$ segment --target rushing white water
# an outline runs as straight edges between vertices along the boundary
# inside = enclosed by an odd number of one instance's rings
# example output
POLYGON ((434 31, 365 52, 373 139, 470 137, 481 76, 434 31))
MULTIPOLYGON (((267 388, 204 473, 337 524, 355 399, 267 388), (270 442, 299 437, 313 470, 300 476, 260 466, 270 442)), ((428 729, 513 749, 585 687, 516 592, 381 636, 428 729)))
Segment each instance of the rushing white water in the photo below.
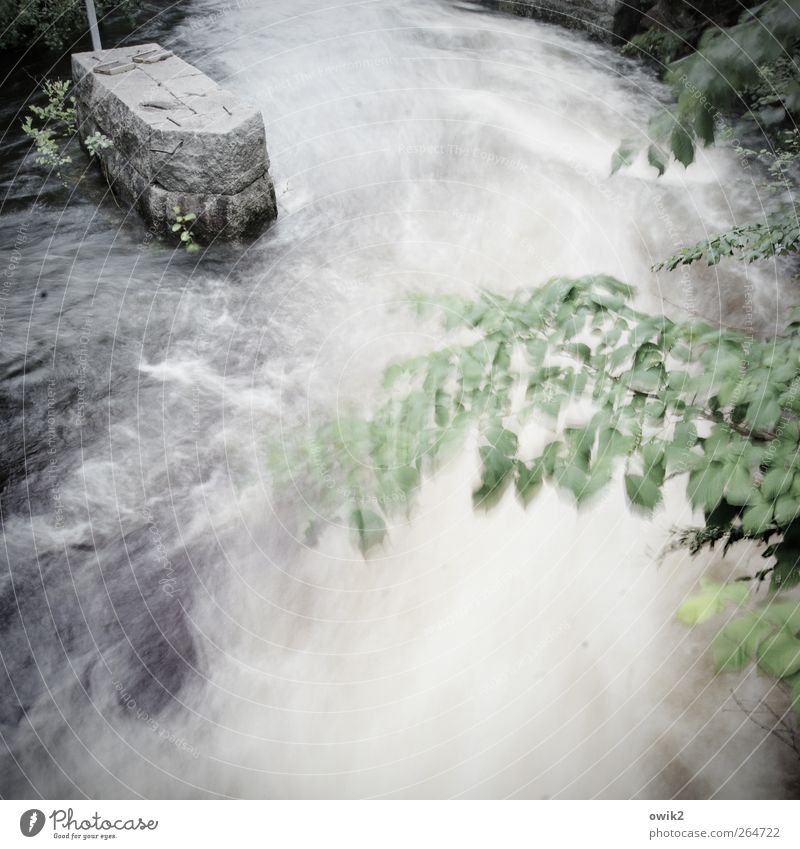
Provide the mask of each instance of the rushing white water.
POLYGON ((175 30, 148 32, 263 109, 280 209, 279 221, 248 249, 216 247, 201 262, 150 243, 140 225, 107 200, 95 211, 102 185, 94 177, 67 201, 56 189, 32 212, 32 178, 11 168, 3 230, 12 238, 25 234, 4 332, 3 371, 13 445, 2 515, 8 569, 0 589, 6 692, 0 726, 6 745, 4 796, 270 796, 771 797, 794 795, 796 756, 747 713, 765 699, 780 712, 787 706, 767 678, 714 677, 705 651, 712 629, 687 630, 673 614, 702 571, 734 575, 751 552, 691 560, 683 553, 656 561, 671 526, 692 520, 677 483, 653 521, 629 514, 619 485, 581 514, 548 489, 525 512, 510 494, 492 514, 476 515, 469 500, 477 468, 468 452, 426 483, 416 508, 366 562, 342 528, 329 527, 315 548, 302 544, 302 525, 267 478, 265 454, 303 421, 346 407, 366 411, 380 399, 380 373, 392 360, 440 344, 437 325, 420 323, 403 301, 413 292, 513 291, 559 273, 608 272, 639 286, 644 308, 700 315, 762 333, 782 324, 777 271, 738 267, 654 276, 649 266, 683 244, 754 213, 758 196, 731 151, 709 150, 688 170, 673 166, 661 180, 642 163, 609 179, 609 157, 621 138, 639 133, 663 92, 641 69, 573 32, 435 0, 328 3, 312 0, 226 4, 197 0, 175 30))

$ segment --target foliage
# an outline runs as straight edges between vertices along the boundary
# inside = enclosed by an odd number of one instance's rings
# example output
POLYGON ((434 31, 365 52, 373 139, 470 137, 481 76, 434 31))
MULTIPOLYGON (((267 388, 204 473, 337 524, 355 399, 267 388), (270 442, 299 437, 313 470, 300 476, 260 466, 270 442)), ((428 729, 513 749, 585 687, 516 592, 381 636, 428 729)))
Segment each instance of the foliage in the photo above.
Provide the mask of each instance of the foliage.
MULTIPOLYGON (((782 337, 759 340, 696 320, 674 322, 663 316, 646 316, 630 307, 631 288, 611 277, 593 276, 577 279, 556 277, 541 288, 521 290, 509 298, 485 293, 475 300, 446 296, 417 303, 423 314, 433 306, 443 314, 446 328, 461 335, 449 346, 389 367, 384 382, 387 398, 371 419, 349 418, 327 422, 307 441, 290 445, 271 459, 272 470, 286 481, 302 482, 304 500, 313 504, 317 516, 349 524, 364 552, 385 539, 388 517, 399 508, 408 509, 424 474, 430 473, 472 433, 478 435, 481 478, 472 495, 476 509, 490 509, 510 489, 527 506, 546 483, 580 504, 592 498, 620 472, 631 508, 649 514, 661 504, 666 479, 682 477, 689 502, 705 516, 704 527, 678 532, 695 551, 724 539, 727 546, 745 538, 755 542, 774 564, 749 577, 770 581, 774 592, 800 584, 800 316, 782 337), (531 454, 520 450, 529 427, 548 427, 544 446, 531 454)), ((751 593, 745 581, 726 586, 704 582, 698 596, 687 601, 678 614, 685 622, 701 622, 720 612, 728 603, 743 604, 751 593)), ((775 675, 795 668, 785 633, 777 637, 758 626, 770 645, 757 644, 760 668, 775 675)))
MULTIPOLYGON (((75 98, 69 94, 71 83, 66 80, 45 80, 42 85, 43 91, 47 99, 44 106, 31 105, 22 125, 23 132, 33 141, 37 154, 37 163, 55 172, 57 177, 65 184, 62 169, 73 161, 67 150, 67 145, 76 133, 77 120, 76 115, 75 98)), ((85 144, 91 157, 97 155, 98 151, 112 146, 112 141, 100 132, 96 132, 86 139, 85 144)))
POLYGON ((749 593, 747 585, 741 582, 735 582, 727 584, 715 582, 706 578, 700 581, 701 591, 685 600, 677 612, 677 618, 689 625, 700 624, 716 615, 723 610, 730 604, 742 605, 747 601, 749 593))
POLYGON ((664 67, 687 53, 690 48, 686 38, 688 34, 664 29, 649 29, 644 32, 635 35, 622 47, 621 54, 633 58, 643 58, 652 62, 660 67, 664 67))
POLYGON ((59 124, 63 126, 63 133, 73 135, 76 130, 76 121, 75 98, 69 95, 71 84, 68 80, 45 80, 42 85, 43 91, 47 98, 45 106, 30 105, 30 113, 45 124, 59 124))
MULTIPOLYGON (((32 46, 45 46, 51 50, 58 51, 70 48, 75 40, 87 32, 86 12, 83 3, 75 0, 5 0, 0 6, 0 49, 6 50, 26 48, 32 46)), ((132 0, 94 0, 99 20, 112 11, 131 12, 133 8, 132 0)))
MULTIPOLYGON (((730 619, 718 630, 711 643, 711 650, 715 671, 720 672, 741 672, 754 660, 761 672, 781 680, 789 688, 791 702, 796 716, 800 721, 800 603, 797 599, 775 596, 768 601, 730 619)), ((699 624, 717 614, 731 603, 742 605, 749 599, 746 585, 740 582, 724 585, 718 585, 701 581, 701 591, 685 601, 678 613, 679 618, 691 625, 699 624)))
POLYGON ((728 28, 712 27, 704 33, 695 51, 669 64, 665 79, 672 88, 676 99, 674 107, 666 109, 654 116, 650 123, 648 158, 661 174, 671 155, 686 167, 693 161, 697 144, 709 145, 714 142, 720 127, 729 124, 725 116, 736 113, 746 116, 761 131, 777 127, 797 113, 800 106, 800 87, 793 52, 800 39, 800 0, 770 0, 754 9, 746 11, 737 25, 728 28))
POLYGON ((196 213, 191 212, 183 213, 180 206, 174 206, 173 211, 174 217, 171 229, 173 233, 179 233, 180 243, 185 249, 187 253, 194 253, 200 250, 201 246, 196 242, 192 233, 192 228, 197 218, 196 213))
POLYGON ((768 84, 761 69, 765 66, 786 58, 786 50, 793 48, 800 36, 800 2, 796 0, 771 0, 752 10, 748 10, 737 25, 727 28, 712 28, 703 35, 696 51, 672 64, 666 78, 678 97, 670 134, 672 151, 680 162, 689 157, 682 155, 684 145, 709 144, 715 140, 715 119, 719 115, 746 107, 745 93, 768 84))
POLYGON ((328 479, 343 478, 350 492, 375 494, 375 504, 404 502, 418 485, 420 475, 476 425, 482 437, 483 480, 474 495, 476 507, 488 507, 511 482, 526 503, 546 479, 582 503, 611 480, 617 460, 625 459, 625 486, 632 506, 648 511, 659 505, 666 474, 687 474, 687 496, 715 527, 764 542, 787 529, 800 511, 800 476, 794 480, 800 434, 800 356, 799 321, 792 322, 786 336, 760 341, 697 321, 674 322, 663 316, 647 317, 629 306, 630 288, 606 275, 575 279, 558 277, 540 289, 519 291, 512 299, 484 293, 476 302, 450 296, 435 301, 446 314, 448 328, 465 327, 479 337, 391 367, 384 381, 390 397, 372 420, 348 419, 327 425, 315 441, 314 461, 328 479), (591 402, 591 412, 580 425, 573 424, 551 440, 537 457, 518 456, 519 432, 530 419, 543 416, 553 423, 578 402, 591 402), (521 382, 525 388, 525 402, 515 403, 515 389, 521 382), (510 365, 522 355, 524 366, 510 365))
MULTIPOLYGON (((798 77, 797 34, 789 46, 790 53, 758 67, 756 81, 742 91, 742 98, 748 108, 738 121, 745 131, 753 129, 770 139, 776 139, 778 150, 787 149, 797 154, 797 133, 793 116, 800 115, 800 81, 798 77)), ((772 150, 763 150, 761 154, 772 154, 772 150)))
POLYGON ((37 155, 36 160, 38 164, 53 170, 58 178, 64 182, 61 169, 72 161, 71 157, 66 153, 64 148, 58 143, 52 129, 35 126, 31 116, 27 115, 21 130, 33 141, 37 155))
POLYGON ((692 246, 683 249, 654 266, 654 270, 666 269, 672 271, 680 265, 688 265, 704 259, 709 266, 717 265, 722 257, 734 256, 748 263, 772 257, 795 254, 800 250, 800 221, 794 212, 780 212, 768 216, 764 222, 751 223, 735 227, 726 232, 715 235, 692 246))
POLYGON ((112 140, 99 131, 97 131, 90 135, 84 140, 84 144, 91 157, 97 156, 100 150, 108 149, 113 146, 112 140))
MULTIPOLYGON (((720 130, 729 136, 733 134, 728 115, 738 115, 737 122, 743 130, 756 128, 763 134, 785 126, 800 111, 800 84, 794 52, 800 40, 800 0, 770 0, 754 9, 746 11, 737 25, 728 28, 712 27, 704 33, 696 50, 668 65, 665 76, 674 93, 675 105, 656 114, 650 121, 648 159, 661 175, 671 156, 686 167, 694 161, 696 146, 713 144, 720 130)), ((631 147, 631 142, 627 139, 622 146, 631 147)))
POLYGON ((66 153, 66 145, 62 140, 71 138, 76 130, 75 98, 68 95, 71 84, 65 80, 45 80, 42 87, 47 99, 45 106, 31 105, 22 126, 23 132, 33 141, 37 154, 37 163, 51 169, 63 181, 61 169, 72 161, 70 156, 66 153))
MULTIPOLYGON (((733 143, 743 162, 766 166, 767 180, 764 188, 780 196, 777 206, 760 220, 741 224, 680 250, 653 268, 670 270, 702 260, 713 266, 729 255, 745 262, 796 254, 800 248, 800 225, 792 198, 800 169, 800 74, 797 51, 800 44, 800 0, 771 0, 745 12, 737 25, 725 28, 713 27, 706 30, 694 52, 669 64, 665 75, 675 94, 676 104, 653 117, 649 127, 648 162, 663 176, 672 156, 686 167, 694 161, 697 144, 712 145, 720 136, 733 143), (757 134, 764 140, 758 150, 744 146, 740 140, 757 134)), ((626 138, 612 156, 611 174, 632 163, 639 153, 639 143, 626 138)))

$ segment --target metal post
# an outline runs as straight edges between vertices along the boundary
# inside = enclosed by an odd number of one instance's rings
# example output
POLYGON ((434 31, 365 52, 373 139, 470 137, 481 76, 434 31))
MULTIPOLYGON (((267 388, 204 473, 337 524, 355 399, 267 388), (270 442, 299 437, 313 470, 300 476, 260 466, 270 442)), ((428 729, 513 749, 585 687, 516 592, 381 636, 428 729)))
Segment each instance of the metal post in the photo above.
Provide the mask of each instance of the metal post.
POLYGON ((96 13, 94 4, 94 0, 85 0, 85 4, 91 37, 93 50, 98 51, 102 50, 102 46, 98 26, 96 13))

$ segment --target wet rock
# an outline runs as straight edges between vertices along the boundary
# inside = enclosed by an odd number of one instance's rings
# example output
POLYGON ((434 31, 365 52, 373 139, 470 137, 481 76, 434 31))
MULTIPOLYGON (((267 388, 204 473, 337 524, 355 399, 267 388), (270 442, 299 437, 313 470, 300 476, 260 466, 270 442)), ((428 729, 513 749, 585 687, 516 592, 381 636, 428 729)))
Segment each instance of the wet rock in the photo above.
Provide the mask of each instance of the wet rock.
POLYGON ((617 43, 626 42, 635 34, 652 28, 686 33, 691 37, 698 35, 709 24, 727 26, 736 22, 746 8, 756 6, 762 0, 696 0, 692 3, 683 3, 672 0, 486 0, 488 5, 501 11, 521 16, 537 18, 569 27, 583 30, 600 39, 617 43))
POLYGON ((636 32, 641 20, 644 9, 653 3, 645 0, 565 0, 496 0, 491 4, 501 11, 544 20, 569 27, 583 30, 598 38, 607 41, 624 41, 636 32))
POLYGON ((730 26, 740 18, 746 7, 753 7, 762 0, 696 0, 692 3, 677 3, 672 0, 656 0, 647 3, 646 16, 642 23, 642 29, 652 28, 670 31, 699 31, 713 24, 721 26, 730 26))
POLYGON ((263 119, 257 109, 219 86, 200 71, 159 46, 151 44, 72 55, 79 135, 83 142, 97 131, 112 139, 113 145, 97 152, 100 165, 114 191, 136 207, 148 225, 164 236, 170 231, 175 207, 199 215, 192 232, 200 241, 254 235, 276 216, 275 196, 269 168, 263 119))

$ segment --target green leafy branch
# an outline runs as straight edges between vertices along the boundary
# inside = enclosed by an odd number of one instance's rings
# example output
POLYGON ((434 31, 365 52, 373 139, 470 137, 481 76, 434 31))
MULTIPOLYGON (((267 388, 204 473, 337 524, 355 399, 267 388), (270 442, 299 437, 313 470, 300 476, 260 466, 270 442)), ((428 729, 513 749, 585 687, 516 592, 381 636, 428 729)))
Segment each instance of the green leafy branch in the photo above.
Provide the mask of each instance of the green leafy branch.
MULTIPOLYGON (((616 461, 625 457, 625 484, 630 504, 645 511, 657 507, 666 475, 686 474, 688 499, 727 532, 735 527, 742 536, 766 539, 791 523, 800 510, 800 480, 793 482, 800 435, 797 324, 791 325, 790 336, 761 341, 698 321, 679 322, 640 314, 627 304, 631 289, 613 278, 596 276, 577 279, 557 278, 540 289, 521 291, 511 299, 485 294, 474 302, 452 297, 436 299, 449 327, 480 333, 477 341, 449 347, 392 367, 385 378, 390 398, 370 420, 349 419, 328 424, 314 440, 314 463, 326 479, 347 481, 339 490, 374 495, 376 504, 394 504, 390 492, 400 492, 403 505, 419 484, 420 474, 476 426, 481 436, 482 481, 474 495, 476 506, 488 507, 512 481, 521 499, 527 503, 546 479, 582 503, 610 481, 616 461), (519 432, 533 416, 556 423, 566 406, 582 400, 592 401, 593 413, 582 425, 566 428, 535 457, 518 456, 519 432), (514 388, 524 386, 524 403, 514 403, 514 388), (524 368, 511 367, 522 356, 524 368)), ((303 456, 286 458, 302 466, 303 456)))
MULTIPOLYGON (((683 478, 688 501, 705 516, 704 527, 678 531, 673 543, 686 544, 692 553, 724 539, 726 547, 746 538, 755 542, 772 564, 754 577, 769 581, 774 592, 800 584, 800 321, 793 321, 786 336, 760 340, 697 320, 674 322, 663 316, 647 316, 630 307, 631 288, 612 277, 599 275, 580 278, 555 278, 539 289, 520 290, 512 298, 486 293, 475 299, 447 296, 417 299, 420 313, 438 312, 453 341, 449 346, 389 367, 384 378, 385 398, 371 418, 354 416, 326 421, 306 437, 290 440, 271 455, 269 465, 278 481, 301 489, 303 502, 315 508, 309 539, 312 543, 324 521, 348 525, 365 553, 385 540, 390 515, 411 510, 421 482, 474 433, 479 443, 480 479, 472 494, 476 509, 491 509, 511 488, 522 504, 529 505, 544 485, 553 486, 580 505, 595 496, 620 473, 630 507, 649 514, 660 505, 668 478, 683 478), (547 437, 541 450, 526 454, 522 435, 531 427, 545 430, 547 437)), ((737 583, 694 602, 694 613, 682 607, 681 619, 700 621, 720 611, 719 601, 743 601, 749 592, 747 583, 737 583)))
POLYGON ((98 130, 85 138, 84 144, 91 157, 98 156, 100 151, 113 147, 113 141, 98 130))
MULTIPOLYGON (((43 107, 32 103, 22 125, 22 130, 33 142, 37 154, 36 163, 53 171, 62 184, 67 185, 61 170, 73 160, 67 152, 68 144, 75 135, 77 122, 75 98, 69 94, 71 83, 67 80, 45 80, 42 85, 46 101, 43 107)), ((102 150, 111 147, 113 143, 107 136, 98 131, 89 136, 84 142, 90 156, 94 157, 102 150)))
POLYGON ((703 260, 710 266, 717 265, 723 257, 736 257, 745 262, 750 263, 768 258, 790 255, 800 250, 800 221, 795 213, 782 212, 771 215, 765 222, 756 222, 735 227, 730 230, 682 249, 653 267, 654 271, 665 269, 671 271, 681 265, 688 265, 703 260))
POLYGON ((45 80, 42 87, 47 100, 44 106, 31 105, 22 125, 23 132, 33 141, 37 154, 37 163, 55 171, 58 178, 63 182, 61 169, 73 160, 66 152, 66 146, 62 140, 72 138, 76 130, 76 118, 75 99, 69 95, 70 83, 65 80, 45 80))

